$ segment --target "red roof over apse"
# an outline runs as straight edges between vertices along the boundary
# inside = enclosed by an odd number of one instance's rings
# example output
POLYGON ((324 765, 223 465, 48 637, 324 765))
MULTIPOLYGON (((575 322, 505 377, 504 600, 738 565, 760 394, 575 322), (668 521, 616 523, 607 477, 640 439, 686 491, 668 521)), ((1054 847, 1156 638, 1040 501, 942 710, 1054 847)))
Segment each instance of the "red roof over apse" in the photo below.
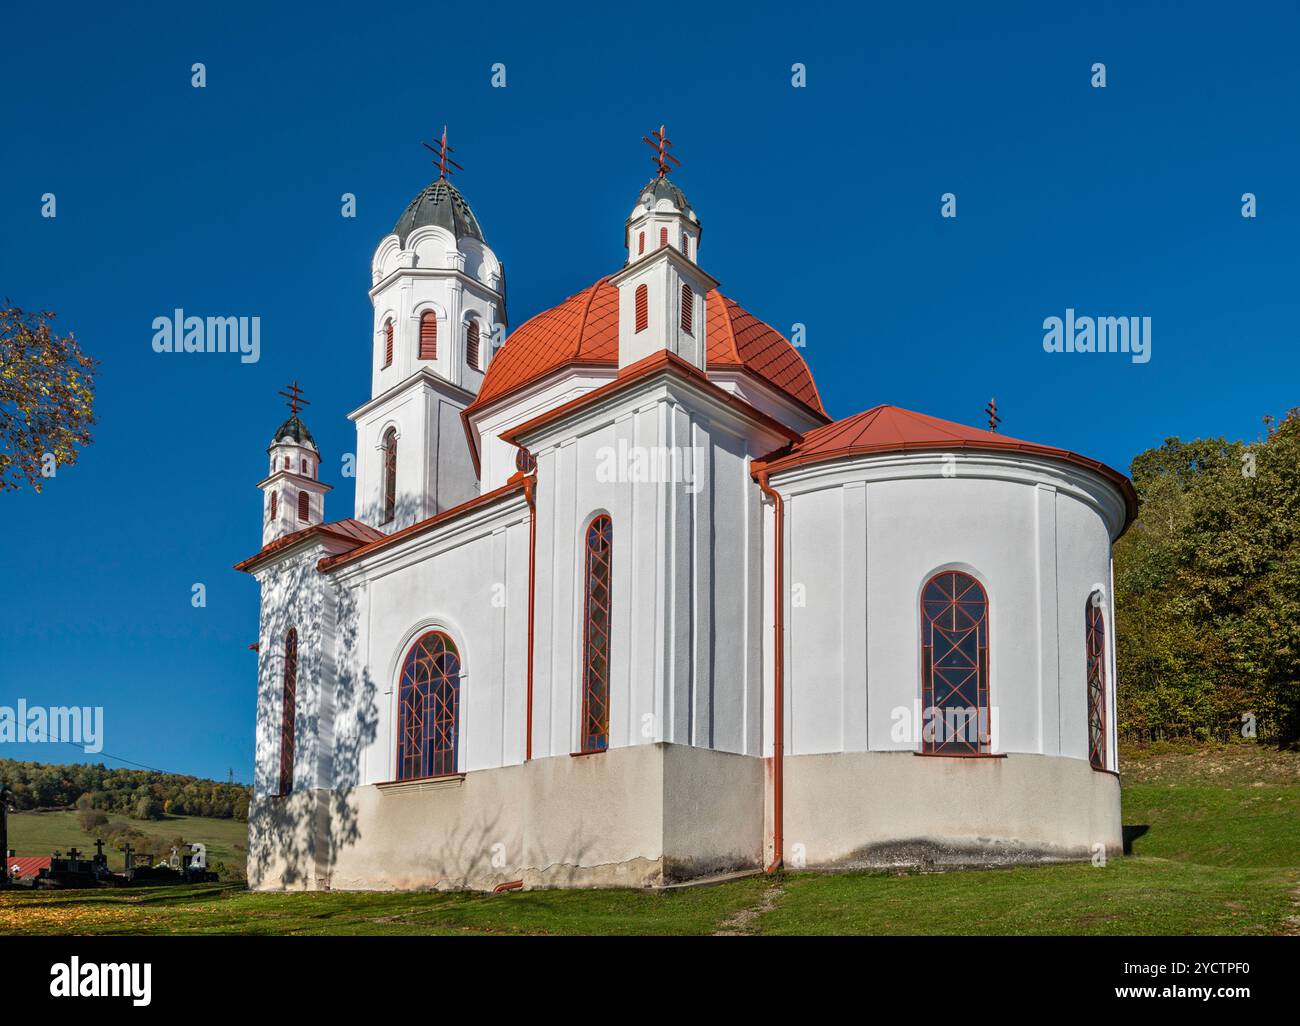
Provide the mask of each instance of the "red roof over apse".
POLYGON ((1125 529, 1137 515, 1138 501, 1133 485, 1126 476, 1100 462, 1060 448, 1025 441, 889 405, 881 405, 855 415, 808 431, 800 441, 753 463, 755 474, 775 474, 800 466, 860 455, 919 450, 939 450, 1014 451, 1053 458, 1093 470, 1115 484, 1123 495, 1127 510, 1125 529))
MULTIPOLYGON (((618 289, 603 278, 590 287, 530 319, 513 332, 492 361, 475 400, 466 410, 467 415, 566 366, 618 367, 618 289)), ((810 371, 798 351, 781 334, 715 290, 706 295, 708 366, 712 368, 748 370, 820 418, 827 418, 810 371)))

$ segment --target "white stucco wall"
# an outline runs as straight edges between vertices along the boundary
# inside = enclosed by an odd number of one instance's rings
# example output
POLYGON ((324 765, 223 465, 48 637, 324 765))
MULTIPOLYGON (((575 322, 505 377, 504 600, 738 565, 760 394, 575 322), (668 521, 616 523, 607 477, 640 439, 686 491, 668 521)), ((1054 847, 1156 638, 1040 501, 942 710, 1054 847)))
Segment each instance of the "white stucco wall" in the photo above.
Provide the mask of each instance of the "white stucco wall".
MULTIPOLYGON (((920 711, 920 592, 925 582, 940 569, 960 569, 981 580, 989 597, 990 650, 989 669, 994 751, 1087 757, 1087 716, 1083 646, 1085 603, 1095 586, 1109 590, 1110 542, 1122 523, 1122 499, 1112 485, 1087 470, 1033 456, 890 454, 796 469, 772 479, 785 498, 788 604, 786 690, 787 754, 915 749, 916 740, 894 737, 895 710, 920 711)), ((1114 673, 1107 679, 1113 705, 1114 673)), ((1107 757, 1114 768, 1113 744, 1107 757)))

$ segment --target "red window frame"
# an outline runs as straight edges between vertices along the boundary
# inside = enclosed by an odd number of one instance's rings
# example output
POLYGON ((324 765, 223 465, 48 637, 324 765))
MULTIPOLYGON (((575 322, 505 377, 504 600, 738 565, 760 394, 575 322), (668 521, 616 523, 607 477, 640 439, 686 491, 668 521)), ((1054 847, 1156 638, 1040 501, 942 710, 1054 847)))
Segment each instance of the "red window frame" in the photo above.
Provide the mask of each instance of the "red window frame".
POLYGON ((279 776, 279 795, 289 795, 293 788, 293 772, 295 752, 296 698, 298 659, 298 638, 295 626, 286 633, 284 655, 279 776))
POLYGON ((429 631, 413 642, 404 660, 398 691, 398 744, 397 781, 452 775, 457 772, 459 712, 459 696, 461 665, 458 651, 453 641, 442 631, 429 631))
POLYGON ((949 570, 932 575, 921 591, 922 733, 922 753, 929 754, 971 756, 986 755, 991 753, 989 686, 989 602, 984 588, 976 578, 961 571, 949 570), (971 711, 975 737, 971 738, 971 711))
POLYGON ((433 311, 425 311, 421 317, 419 343, 419 360, 432 360, 437 358, 437 314, 433 311))
POLYGON ((583 644, 583 694, 580 751, 586 753, 606 751, 609 743, 610 649, 612 597, 612 518, 606 514, 599 514, 589 522, 585 535, 583 644))
POLYGON ((397 457, 398 438, 395 428, 390 427, 385 433, 383 444, 383 474, 382 513, 381 524, 391 523, 395 516, 397 457))
POLYGON ((270 520, 275 521, 277 514, 277 492, 273 490, 270 494, 270 520))
POLYGON ((310 494, 305 491, 299 491, 297 503, 297 513, 299 522, 307 522, 310 518, 310 494))
POLYGON ((1094 769, 1107 770, 1106 663, 1106 628, 1100 593, 1092 593, 1085 607, 1085 639, 1089 745, 1089 761, 1094 769))
POLYGON ((638 251, 638 255, 644 254, 645 248, 645 231, 639 232, 638 251))
POLYGON ((645 330, 648 326, 648 287, 645 283, 637 286, 635 293, 635 332, 638 333, 645 330))
POLYGON ((687 334, 693 336, 693 291, 688 284, 683 283, 681 291, 681 329, 687 334))
POLYGON ((668 228, 664 226, 660 228, 660 239, 659 244, 661 249, 668 246, 668 228))
POLYGON ((392 319, 388 319, 385 323, 385 357, 383 366, 386 368, 392 364, 394 349, 394 331, 392 319))

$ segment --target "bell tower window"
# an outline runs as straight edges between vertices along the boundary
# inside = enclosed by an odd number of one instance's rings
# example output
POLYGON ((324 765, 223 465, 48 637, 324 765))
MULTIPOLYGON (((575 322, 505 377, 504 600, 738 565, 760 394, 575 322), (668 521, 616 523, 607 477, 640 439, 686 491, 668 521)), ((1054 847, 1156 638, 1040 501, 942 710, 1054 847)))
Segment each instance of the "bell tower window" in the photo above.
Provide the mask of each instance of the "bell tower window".
POLYGON ((693 292, 688 284, 683 284, 681 291, 681 330, 689 335, 693 335, 693 292))
POLYGON ((381 523, 386 524, 391 523, 395 516, 397 453, 397 434, 395 428, 390 427, 384 436, 383 447, 383 486, 381 523))
POLYGON ((476 370, 480 370, 480 350, 479 327, 477 320, 470 319, 466 327, 466 360, 469 367, 476 370))
POLYGON ((434 360, 437 356, 437 314, 433 311, 427 311, 421 316, 419 342, 419 360, 434 360))
POLYGON ((385 355, 383 367, 387 368, 392 364, 394 348, 394 332, 392 319, 385 320, 384 328, 385 334, 385 355))
POLYGON ((648 285, 642 284, 637 287, 635 294, 635 331, 638 333, 645 330, 648 326, 648 285))

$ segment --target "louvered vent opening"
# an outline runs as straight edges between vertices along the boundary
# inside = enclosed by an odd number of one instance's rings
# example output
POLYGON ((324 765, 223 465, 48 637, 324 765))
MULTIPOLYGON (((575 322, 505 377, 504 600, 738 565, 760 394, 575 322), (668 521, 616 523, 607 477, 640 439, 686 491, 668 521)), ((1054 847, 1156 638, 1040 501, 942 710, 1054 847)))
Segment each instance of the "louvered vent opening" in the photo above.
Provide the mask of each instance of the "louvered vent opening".
POLYGON ((635 294, 635 331, 639 333, 648 327, 648 285, 642 284, 637 287, 635 294))
POLYGON ((422 316, 420 325, 419 360, 432 360, 437 358, 437 315, 431 311, 427 311, 422 316))
POLYGON ((685 333, 693 335, 693 294, 689 284, 683 284, 681 292, 681 328, 685 333))

